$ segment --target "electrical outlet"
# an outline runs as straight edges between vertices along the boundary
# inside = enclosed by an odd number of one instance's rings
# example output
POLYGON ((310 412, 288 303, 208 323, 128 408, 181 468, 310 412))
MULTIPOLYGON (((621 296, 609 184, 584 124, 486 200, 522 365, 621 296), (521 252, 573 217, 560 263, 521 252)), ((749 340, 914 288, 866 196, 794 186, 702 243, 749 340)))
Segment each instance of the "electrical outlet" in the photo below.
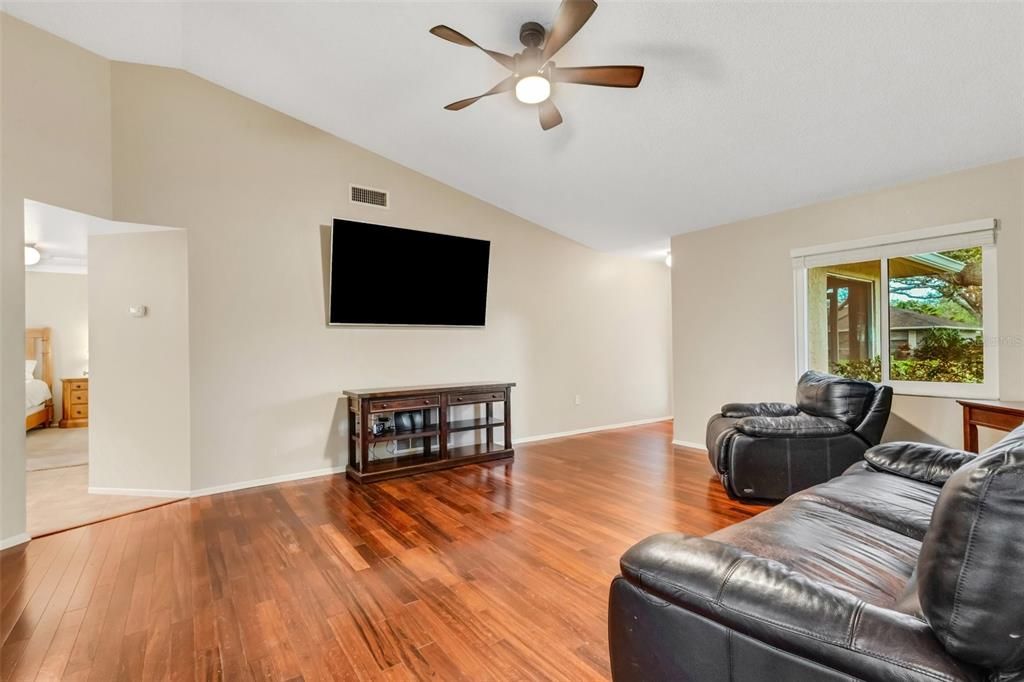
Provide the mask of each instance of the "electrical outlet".
POLYGON ((576 394, 574 400, 574 404, 577 406, 581 405, 582 402, 580 394, 576 394))

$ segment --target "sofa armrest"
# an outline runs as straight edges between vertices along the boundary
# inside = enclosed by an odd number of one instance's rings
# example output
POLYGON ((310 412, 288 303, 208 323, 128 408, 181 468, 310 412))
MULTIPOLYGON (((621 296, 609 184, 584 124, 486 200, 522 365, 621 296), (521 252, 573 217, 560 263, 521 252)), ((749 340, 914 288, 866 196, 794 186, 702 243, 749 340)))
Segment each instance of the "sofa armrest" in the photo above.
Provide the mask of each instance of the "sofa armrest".
POLYGON ((721 411, 722 416, 730 418, 740 418, 754 416, 764 416, 768 417, 781 416, 793 416, 799 414, 797 407, 791 404, 776 402, 763 402, 759 403, 729 403, 722 406, 721 411))
POLYGON ((969 452, 933 445, 910 442, 889 442, 869 448, 865 454, 865 460, 874 469, 938 486, 943 485, 952 474, 964 464, 974 459, 976 455, 969 452))
POLYGON ((816 438, 837 436, 852 432, 852 428, 844 422, 834 419, 801 414, 794 416, 771 417, 763 416, 755 416, 742 418, 734 424, 734 428, 748 436, 764 438, 816 438))
POLYGON ((731 545, 678 533, 664 533, 647 538, 627 551, 620 562, 623 579, 649 595, 776 648, 863 679, 890 680, 894 669, 903 672, 899 679, 926 679, 939 680, 982 679, 976 670, 955 660, 942 647, 925 622, 910 615, 871 605, 849 593, 811 579, 774 560, 759 557, 731 545))

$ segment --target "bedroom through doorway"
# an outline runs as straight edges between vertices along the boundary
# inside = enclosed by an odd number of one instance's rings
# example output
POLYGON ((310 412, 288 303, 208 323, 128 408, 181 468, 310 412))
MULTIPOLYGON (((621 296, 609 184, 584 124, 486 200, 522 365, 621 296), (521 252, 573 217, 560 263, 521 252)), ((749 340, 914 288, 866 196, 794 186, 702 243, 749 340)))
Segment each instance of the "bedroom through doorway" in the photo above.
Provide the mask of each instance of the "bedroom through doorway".
MULTIPOLYGON (((26 531, 33 538, 163 504, 178 498, 138 494, 115 494, 90 488, 95 477, 94 453, 90 452, 90 443, 95 441, 89 425, 97 406, 90 375, 90 267, 88 245, 93 237, 154 231, 158 228, 119 223, 36 202, 25 201, 25 453, 26 531)), ((117 409, 120 398, 104 399, 101 392, 99 412, 109 414, 117 409)), ((102 262, 109 280, 120 268, 108 258, 102 262)), ((107 356, 121 352, 107 343, 107 356)))

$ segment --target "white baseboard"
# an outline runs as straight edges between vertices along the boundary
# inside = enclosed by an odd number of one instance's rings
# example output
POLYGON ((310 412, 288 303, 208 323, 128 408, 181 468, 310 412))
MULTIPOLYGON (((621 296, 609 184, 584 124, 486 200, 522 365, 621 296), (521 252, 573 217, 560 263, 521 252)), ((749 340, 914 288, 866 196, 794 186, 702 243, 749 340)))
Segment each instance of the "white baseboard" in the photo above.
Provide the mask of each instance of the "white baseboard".
POLYGON ((539 435, 513 439, 513 445, 566 437, 571 436, 643 425, 672 420, 673 416, 665 416, 634 421, 586 428, 563 432, 539 435))
POLYGON ((196 497, 240 490, 250 488, 335 474, 343 472, 346 468, 345 464, 315 470, 256 479, 198 489, 192 491, 185 496, 196 497))
MULTIPOLYGON (((250 480, 227 484, 197 489, 190 493, 191 497, 196 497, 240 490, 250 488, 336 474, 344 472, 347 465, 337 465, 337 466, 302 472, 250 480)), ((642 425, 670 420, 673 418, 668 416, 603 426, 593 427, 566 432, 540 435, 513 440, 513 444, 526 443, 594 432, 642 425)))
MULTIPOLYGON (((201 488, 190 491, 156 490, 89 487, 89 493, 96 494, 127 495, 161 497, 198 497, 299 480, 341 473, 345 471, 345 464, 302 472, 275 476, 201 488)), ((564 432, 531 436, 513 440, 513 444, 522 444, 576 435, 649 424, 671 420, 672 416, 666 416, 587 428, 564 432)))
POLYGON ((708 452, 705 444, 683 440, 673 440, 671 444, 704 452, 708 452))
MULTIPOLYGON (((342 473, 346 470, 345 464, 309 471, 250 480, 198 489, 192 491, 189 496, 196 497, 235 491, 244 489, 342 473)), ((527 443, 588 433, 642 425, 670 420, 673 418, 669 416, 588 428, 565 432, 532 436, 513 440, 513 444, 527 443)))
POLYGON ((21 533, 16 535, 8 537, 9 538, 0 539, 0 550, 7 549, 27 542, 32 538, 26 533, 21 533))
POLYGON ((186 490, 135 489, 133 488, 121 488, 88 486, 88 494, 105 495, 115 495, 145 497, 176 498, 187 498, 191 494, 186 490))
POLYGON ((334 474, 344 471, 345 465, 257 479, 248 480, 192 490, 166 490, 119 488, 90 486, 87 491, 91 494, 110 495, 121 495, 146 497, 188 498, 235 491, 250 488, 334 474))

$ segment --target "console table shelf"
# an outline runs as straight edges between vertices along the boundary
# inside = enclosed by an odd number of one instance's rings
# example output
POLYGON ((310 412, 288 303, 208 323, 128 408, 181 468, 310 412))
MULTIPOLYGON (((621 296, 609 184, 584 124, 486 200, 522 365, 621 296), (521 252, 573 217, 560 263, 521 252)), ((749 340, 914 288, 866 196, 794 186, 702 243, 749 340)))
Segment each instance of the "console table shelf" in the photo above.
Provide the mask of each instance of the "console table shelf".
POLYGON ((368 442, 372 443, 396 440, 405 440, 432 437, 440 435, 440 429, 438 425, 432 424, 427 427, 420 429, 398 430, 390 431, 380 435, 368 434, 368 442))
POLYGON ((504 426, 504 421, 501 419, 493 418, 486 418, 450 421, 448 424, 448 432, 451 433, 500 427, 504 426))
POLYGON ((476 463, 513 458, 515 453, 511 445, 511 390, 515 383, 480 382, 476 383, 351 390, 342 392, 349 400, 349 452, 347 476, 358 483, 366 483, 476 463), (423 422, 420 428, 387 431, 376 435, 372 433, 373 420, 383 414, 410 413, 420 413, 423 422), (371 460, 372 446, 379 442, 416 441, 422 442, 422 452, 409 454, 395 454, 371 460), (450 408, 483 404, 486 416, 470 419, 451 419, 450 408), (483 442, 456 445, 450 442, 450 435, 484 431, 483 442), (503 436, 499 444, 495 438, 495 431, 500 429, 503 436), (495 414, 495 406, 498 402, 504 406, 500 414, 495 414), (433 410, 437 410, 437 423, 431 423, 433 410), (431 441, 435 436, 437 440, 436 448, 431 441))
MULTIPOLYGON (((404 476, 436 470, 436 464, 441 461, 438 452, 434 452, 428 455, 411 455, 398 458, 390 458, 372 461, 368 462, 366 471, 357 482, 370 482, 398 476, 404 476), (402 459, 400 464, 395 460, 402 459)), ((354 477, 349 473, 350 478, 354 477)))
POLYGON ((491 454, 486 443, 471 444, 449 448, 448 454, 451 459, 456 459, 462 462, 469 458, 474 458, 481 457, 491 454))

